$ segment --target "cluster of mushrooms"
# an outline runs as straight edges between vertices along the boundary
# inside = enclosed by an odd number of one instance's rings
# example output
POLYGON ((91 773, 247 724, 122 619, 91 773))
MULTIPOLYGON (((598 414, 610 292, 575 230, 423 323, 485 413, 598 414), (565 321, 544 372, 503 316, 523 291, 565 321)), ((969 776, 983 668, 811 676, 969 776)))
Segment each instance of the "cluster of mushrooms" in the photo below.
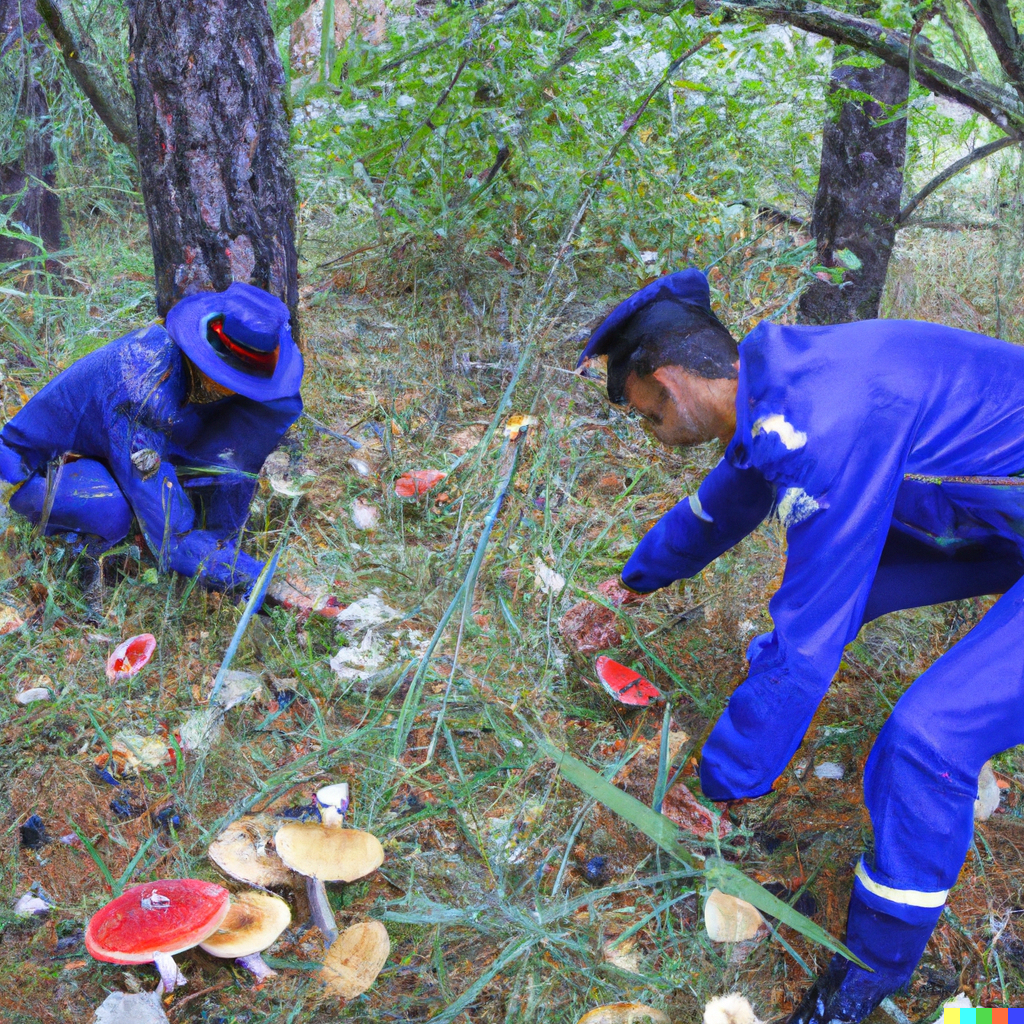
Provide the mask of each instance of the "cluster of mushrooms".
POLYGON ((312 918, 329 946, 320 976, 329 992, 349 1000, 371 987, 391 951, 387 931, 379 921, 360 922, 340 934, 327 898, 324 882, 353 882, 375 871, 384 861, 383 847, 373 834, 343 826, 350 799, 347 782, 318 789, 315 799, 321 822, 285 821, 265 813, 243 817, 230 824, 209 848, 209 857, 228 877, 259 887, 235 894, 216 884, 194 879, 168 879, 137 885, 125 891, 92 916, 84 933, 87 951, 97 960, 121 964, 155 963, 161 977, 161 991, 169 992, 186 981, 172 957, 196 946, 216 957, 231 958, 254 975, 259 984, 276 974, 260 956, 291 923, 291 911, 285 900, 265 890, 273 887, 294 886, 304 877, 312 918))

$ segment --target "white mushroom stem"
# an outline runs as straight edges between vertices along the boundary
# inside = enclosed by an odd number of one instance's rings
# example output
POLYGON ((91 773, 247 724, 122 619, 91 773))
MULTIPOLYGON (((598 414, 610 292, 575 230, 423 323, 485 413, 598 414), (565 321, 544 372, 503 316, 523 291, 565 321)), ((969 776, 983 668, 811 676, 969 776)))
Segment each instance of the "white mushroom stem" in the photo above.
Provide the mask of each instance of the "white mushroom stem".
POLYGON ((187 980, 178 967, 171 955, 164 953, 155 953, 153 961, 161 976, 160 992, 172 992, 174 988, 187 984, 187 980))
POLYGON ((319 928, 328 946, 332 945, 337 939, 339 934, 335 917, 329 904, 325 887, 323 881, 306 875, 306 890, 313 923, 319 928))
POLYGON ((266 979, 277 976, 277 972, 270 968, 262 958, 259 952, 236 958, 235 963, 244 968, 254 975, 258 983, 263 983, 266 979))

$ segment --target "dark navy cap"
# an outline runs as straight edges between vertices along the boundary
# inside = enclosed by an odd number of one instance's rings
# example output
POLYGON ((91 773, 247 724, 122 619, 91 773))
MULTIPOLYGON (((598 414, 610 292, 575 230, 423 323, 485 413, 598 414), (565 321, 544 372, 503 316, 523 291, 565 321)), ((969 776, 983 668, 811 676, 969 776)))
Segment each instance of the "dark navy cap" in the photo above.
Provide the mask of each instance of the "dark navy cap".
POLYGON ((605 319, 592 334, 577 363, 577 369, 587 360, 607 353, 615 344, 618 332, 635 313, 656 301, 674 299, 692 304, 711 312, 709 283, 706 276, 701 270, 693 267, 662 277, 647 285, 619 304, 605 319))

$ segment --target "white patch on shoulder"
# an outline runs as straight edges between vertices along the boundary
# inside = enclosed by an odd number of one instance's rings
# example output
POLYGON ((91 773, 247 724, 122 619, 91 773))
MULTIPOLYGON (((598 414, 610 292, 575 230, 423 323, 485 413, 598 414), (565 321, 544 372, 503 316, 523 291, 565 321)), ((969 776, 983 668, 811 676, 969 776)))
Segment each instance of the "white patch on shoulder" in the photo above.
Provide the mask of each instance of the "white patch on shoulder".
POLYGON ((714 523, 713 517, 706 513, 703 508, 697 493, 692 493, 687 499, 691 510, 697 518, 709 523, 714 523))
POLYGON ((806 432, 796 430, 785 418, 782 414, 772 414, 755 420, 750 433, 755 437, 762 433, 775 433, 790 452, 806 446, 807 436, 806 432))
POLYGON ((821 507, 818 501, 801 488, 797 487, 790 487, 783 490, 780 494, 777 506, 777 514, 784 527, 788 529, 810 517, 821 507))

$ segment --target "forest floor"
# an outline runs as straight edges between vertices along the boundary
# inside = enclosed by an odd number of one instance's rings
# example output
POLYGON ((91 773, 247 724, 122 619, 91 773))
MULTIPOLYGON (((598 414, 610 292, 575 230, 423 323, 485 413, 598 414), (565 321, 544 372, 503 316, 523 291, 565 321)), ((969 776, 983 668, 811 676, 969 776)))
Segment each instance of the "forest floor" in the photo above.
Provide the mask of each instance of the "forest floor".
MULTIPOLYGON (((289 530, 282 567, 312 592, 345 606, 375 594, 394 617, 365 627, 275 610, 253 619, 232 667, 261 675, 257 696, 229 711, 223 732, 207 749, 183 754, 172 738, 205 701, 242 608, 179 579, 156 575, 151 555, 130 546, 106 558, 101 614, 88 609, 67 544, 39 538, 12 516, 0 548, 0 601, 25 622, 0 638, 3 907, 37 884, 55 904, 46 919, 0 911, 0 1015, 6 1023, 87 1020, 108 991, 152 989, 155 971, 94 962, 81 944, 85 920, 123 884, 180 875, 222 880, 206 851, 224 825, 245 812, 306 806, 320 784, 348 780, 353 788, 352 824, 375 832, 387 851, 383 868, 364 882, 329 888, 341 925, 370 917, 386 922, 392 953, 373 989, 347 1006, 323 997, 314 972, 324 951, 318 931, 308 928, 304 893, 290 893, 294 923, 266 957, 280 975, 259 989, 237 968, 194 949, 177 958, 190 982, 168 1003, 170 1021, 572 1022, 598 1004, 632 999, 663 1008, 678 1024, 697 1024, 709 996, 739 989, 769 1022, 789 1010, 830 954, 786 928, 740 945, 712 944, 704 929, 702 879, 681 876, 644 835, 572 786, 537 748, 542 733, 650 805, 665 723, 674 733, 678 782, 701 799, 693 755, 743 672, 746 641, 771 626, 766 606, 784 568, 784 532, 771 522, 698 576, 618 613, 624 640, 614 657, 641 670, 667 694, 667 709, 624 710, 596 685, 592 658, 573 654, 557 627, 564 611, 618 571, 637 539, 718 460, 715 446, 668 452, 605 399, 599 383, 571 374, 585 329, 629 288, 587 267, 574 298, 524 338, 537 288, 490 259, 468 265, 457 289, 429 270, 445 253, 378 256, 371 250, 305 273, 301 286, 307 410, 322 428, 354 438, 359 450, 305 420, 289 438, 290 477, 313 482, 300 499, 278 480, 261 479, 249 547, 266 555, 289 530), (537 339, 508 411, 535 415, 486 553, 469 614, 454 619, 423 681, 410 697, 409 674, 466 574, 490 504, 512 461, 494 413, 526 344, 537 339), (95 771, 124 734, 156 738, 173 756, 112 786, 95 771), (109 684, 103 664, 116 641, 146 631, 157 635, 157 656, 139 676, 109 684), (395 497, 395 477, 422 467, 448 472, 443 483, 418 500, 395 497), (21 826, 37 814, 51 841, 26 848, 21 826), (51 688, 53 699, 19 706, 13 694, 35 684, 51 688), (356 528, 354 505, 379 513, 375 530, 356 528)), ((801 750, 772 795, 729 812, 721 853, 840 937, 855 859, 871 838, 861 794, 862 770, 874 737, 905 686, 983 614, 984 601, 889 616, 865 629, 849 651, 801 750), (813 764, 842 764, 841 781, 816 777, 813 764)), ((976 1006, 1024 1005, 1024 758, 1018 750, 997 760, 1004 805, 984 824, 914 982, 876 1020, 933 1020, 942 1001, 964 990, 976 1006)), ((70 294, 22 302, 17 315, 39 348, 2 366, 6 415, 71 359, 145 321, 151 293, 144 219, 74 226, 70 294)), ((306 211, 306 230, 329 261, 360 247, 306 211)), ((901 316, 926 306, 909 288, 907 263, 895 267, 901 316)), ((737 302, 727 317, 740 332, 774 310, 737 302)), ((795 284, 784 267, 763 285, 778 309, 795 284)), ((715 851, 693 835, 683 835, 695 854, 715 851)))

